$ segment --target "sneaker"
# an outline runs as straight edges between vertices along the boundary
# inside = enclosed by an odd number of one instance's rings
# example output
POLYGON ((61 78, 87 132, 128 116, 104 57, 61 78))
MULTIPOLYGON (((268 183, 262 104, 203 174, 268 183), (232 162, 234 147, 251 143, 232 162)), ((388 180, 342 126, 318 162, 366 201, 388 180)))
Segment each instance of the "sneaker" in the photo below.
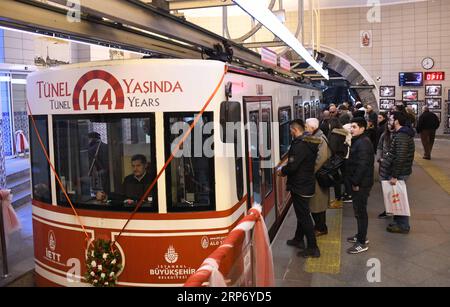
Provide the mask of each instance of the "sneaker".
POLYGON ((347 203, 349 202, 352 202, 352 196, 350 195, 345 195, 342 200, 344 200, 342 201, 347 203))
POLYGON ((358 254, 367 251, 369 249, 368 245, 365 244, 355 243, 352 247, 347 250, 347 253, 352 254, 358 254))
POLYGON ((305 249, 306 250, 297 253, 297 256, 305 258, 319 258, 320 256, 320 251, 318 247, 316 248, 312 248, 314 249, 309 248, 305 249))
MULTIPOLYGON (((358 243, 357 242, 357 235, 347 238, 347 242, 354 244, 358 243)), ((366 237, 365 245, 368 245, 370 242, 366 237)))
POLYGON ((315 236, 318 237, 325 235, 329 234, 328 233, 328 230, 323 231, 315 230, 315 236))
POLYGON ((343 202, 341 200, 337 200, 338 199, 331 201, 331 202, 328 208, 331 209, 342 209, 343 207, 343 202))
POLYGON ((379 220, 380 219, 384 219, 388 217, 388 216, 386 212, 387 211, 384 211, 378 215, 379 220))
POLYGON ((303 250, 305 249, 305 243, 302 241, 301 241, 294 239, 290 239, 292 240, 287 240, 286 244, 289 246, 293 246, 303 250))
POLYGON ((400 225, 393 224, 395 225, 390 225, 387 227, 387 231, 391 233, 407 234, 411 231, 409 229, 405 229, 399 226, 400 225))

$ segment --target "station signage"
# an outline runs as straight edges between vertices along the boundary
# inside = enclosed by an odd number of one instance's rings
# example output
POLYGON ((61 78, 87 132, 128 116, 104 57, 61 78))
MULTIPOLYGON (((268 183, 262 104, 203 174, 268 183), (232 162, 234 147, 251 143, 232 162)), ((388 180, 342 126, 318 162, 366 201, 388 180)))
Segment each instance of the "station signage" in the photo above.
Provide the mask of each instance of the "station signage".
POLYGON ((444 81, 445 79, 445 72, 425 72, 425 81, 444 81))
POLYGON ((278 57, 276 53, 272 51, 267 48, 263 47, 262 49, 261 47, 261 61, 265 63, 273 66, 277 66, 278 64, 278 57))
POLYGON ((33 114, 64 114, 83 113, 150 112, 159 111, 200 109, 202 105, 208 98, 214 90, 224 70, 224 63, 194 61, 183 66, 183 73, 180 73, 180 66, 178 62, 158 61, 150 61, 146 63, 138 61, 110 62, 103 65, 86 65, 79 67, 41 71, 31 74, 27 79, 27 96, 33 114), (199 69, 206 73, 198 74, 199 69), (202 87, 197 86, 202 83, 202 87))
POLYGON ((289 71, 291 70, 291 66, 290 61, 286 58, 282 56, 280 56, 280 67, 285 70, 289 71))

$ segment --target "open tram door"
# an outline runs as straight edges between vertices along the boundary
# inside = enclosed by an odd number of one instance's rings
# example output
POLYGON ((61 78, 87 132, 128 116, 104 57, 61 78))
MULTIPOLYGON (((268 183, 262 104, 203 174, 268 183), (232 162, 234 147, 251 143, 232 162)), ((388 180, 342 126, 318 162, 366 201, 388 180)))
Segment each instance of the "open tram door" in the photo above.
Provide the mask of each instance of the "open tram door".
POLYGON ((294 99, 294 118, 296 119, 300 119, 304 120, 304 112, 303 101, 303 97, 301 96, 295 96, 294 99))
POLYGON ((272 131, 271 127, 272 119, 272 97, 244 97, 244 106, 246 130, 246 144, 248 179, 248 192, 249 206, 254 202, 262 204, 263 214, 268 230, 275 223, 276 219, 274 184, 274 173, 272 145, 272 131))

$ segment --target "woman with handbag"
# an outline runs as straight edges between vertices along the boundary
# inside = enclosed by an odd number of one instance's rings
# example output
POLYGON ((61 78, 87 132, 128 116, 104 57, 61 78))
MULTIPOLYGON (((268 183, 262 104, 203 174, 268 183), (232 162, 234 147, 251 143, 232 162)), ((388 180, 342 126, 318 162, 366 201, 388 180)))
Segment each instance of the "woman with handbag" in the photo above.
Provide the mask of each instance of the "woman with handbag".
MULTIPOLYGON (((338 119, 334 118, 329 121, 330 127, 330 132, 328 137, 329 143, 330 148, 333 154, 338 156, 344 159, 348 159, 350 144, 351 146, 351 135, 348 130, 344 129, 341 123, 338 119)), ((330 203, 329 208, 332 209, 338 209, 342 208, 343 204, 343 200, 342 187, 343 181, 336 182, 334 186, 335 199, 330 203)), ((345 172, 345 164, 343 164, 341 168, 341 173, 344 174, 345 172)))

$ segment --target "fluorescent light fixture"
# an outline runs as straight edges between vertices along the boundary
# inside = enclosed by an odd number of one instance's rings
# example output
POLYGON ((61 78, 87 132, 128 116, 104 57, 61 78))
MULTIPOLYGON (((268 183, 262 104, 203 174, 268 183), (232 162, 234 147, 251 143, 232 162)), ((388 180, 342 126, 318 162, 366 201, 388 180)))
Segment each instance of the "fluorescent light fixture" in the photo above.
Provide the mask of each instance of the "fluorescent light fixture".
POLYGON ((283 41, 319 73, 328 80, 329 78, 328 74, 314 59, 311 55, 298 40, 278 19, 273 13, 258 0, 232 0, 236 4, 250 15, 257 20, 276 36, 283 41))

